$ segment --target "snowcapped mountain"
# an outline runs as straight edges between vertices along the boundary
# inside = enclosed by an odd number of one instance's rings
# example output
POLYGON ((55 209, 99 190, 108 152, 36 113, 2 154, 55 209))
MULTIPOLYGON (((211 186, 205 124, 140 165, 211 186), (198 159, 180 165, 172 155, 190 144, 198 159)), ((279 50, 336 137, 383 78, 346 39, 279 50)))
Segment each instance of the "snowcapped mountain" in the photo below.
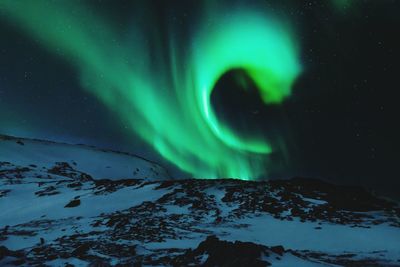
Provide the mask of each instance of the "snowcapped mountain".
POLYGON ((300 178, 285 180, 254 182, 228 179, 208 180, 199 179, 171 180, 159 165, 131 155, 95 149, 90 147, 69 145, 7 137, 2 136, 0 140, 0 266, 231 266, 400 266, 400 206, 396 203, 377 197, 361 188, 333 185, 319 180, 300 178))

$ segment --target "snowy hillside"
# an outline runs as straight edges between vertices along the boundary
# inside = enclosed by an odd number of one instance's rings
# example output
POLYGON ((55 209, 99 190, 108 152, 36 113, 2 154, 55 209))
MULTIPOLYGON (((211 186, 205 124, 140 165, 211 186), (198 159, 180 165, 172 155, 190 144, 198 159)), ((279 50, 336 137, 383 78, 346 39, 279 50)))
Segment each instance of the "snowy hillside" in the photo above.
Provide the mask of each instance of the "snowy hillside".
POLYGON ((103 166, 110 166, 112 170, 137 162, 141 171, 146 167, 148 172, 156 167, 144 160, 123 154, 103 152, 93 149, 33 141, 26 141, 22 144, 15 144, 15 139, 0 141, 0 266, 110 266, 222 266, 400 266, 400 207, 395 203, 377 198, 360 188, 331 185, 317 180, 297 178, 292 180, 256 182, 233 180, 159 180, 145 179, 149 174, 137 179, 116 179, 127 174, 132 174, 132 169, 125 168, 126 173, 112 173, 108 168, 104 169, 109 177, 102 175, 103 166), (37 154, 36 161, 29 159, 16 151, 30 151, 37 154), (120 157, 120 164, 114 157, 120 157))
POLYGON ((102 179, 106 178, 111 180, 131 178, 140 179, 155 179, 159 180, 168 177, 167 173, 163 168, 156 164, 134 155, 106 150, 101 150, 97 148, 81 145, 73 145, 56 143, 47 141, 27 139, 23 139, 0 135, 0 162, 9 162, 21 168, 28 168, 34 171, 45 172, 62 164, 67 164, 74 169, 87 174, 96 179, 102 179))

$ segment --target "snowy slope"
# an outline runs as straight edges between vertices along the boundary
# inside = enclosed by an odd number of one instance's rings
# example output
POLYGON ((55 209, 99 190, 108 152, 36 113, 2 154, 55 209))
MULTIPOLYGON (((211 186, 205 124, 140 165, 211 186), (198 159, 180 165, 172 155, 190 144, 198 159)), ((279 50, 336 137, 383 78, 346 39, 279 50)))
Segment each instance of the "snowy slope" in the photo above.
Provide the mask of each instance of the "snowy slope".
POLYGON ((102 150, 92 147, 81 145, 75 145, 63 144, 40 140, 22 139, 0 135, 0 162, 10 162, 21 167, 27 167, 30 165, 36 165, 39 169, 43 167, 49 169, 55 166, 57 162, 63 162, 67 163, 75 169, 87 174, 96 179, 111 179, 113 180, 131 178, 140 179, 155 179, 159 180, 168 177, 167 172, 160 166, 154 163, 139 157, 124 153, 102 150))
POLYGON ((400 209, 397 203, 377 198, 361 188, 337 186, 316 180, 300 178, 282 181, 253 182, 236 180, 184 180, 108 179, 93 179, 79 168, 83 163, 73 158, 66 164, 67 158, 62 159, 64 163, 54 164, 49 157, 50 165, 41 171, 36 167, 29 167, 30 162, 5 160, 0 163, 0 266, 108 266, 141 264, 145 266, 374 266, 400 266, 400 209), (72 159, 78 165, 72 165, 72 159))

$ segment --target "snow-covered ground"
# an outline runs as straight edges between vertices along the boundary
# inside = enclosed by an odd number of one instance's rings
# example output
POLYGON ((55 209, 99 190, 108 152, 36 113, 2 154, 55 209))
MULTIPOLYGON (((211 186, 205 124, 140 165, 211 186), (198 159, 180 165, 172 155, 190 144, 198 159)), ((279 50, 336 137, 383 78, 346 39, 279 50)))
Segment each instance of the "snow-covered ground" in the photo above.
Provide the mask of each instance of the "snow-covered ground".
POLYGON ((83 146, 63 145, 47 142, 6 138, 0 140, 0 266, 32 266, 44 264, 50 266, 87 266, 94 263, 106 265, 141 263, 145 266, 197 266, 203 264, 210 266, 323 266, 400 266, 400 209, 398 204, 377 198, 362 189, 338 186, 311 179, 294 179, 285 181, 253 182, 234 180, 168 180, 158 165, 129 155, 103 151, 83 146), (132 176, 135 169, 140 168, 141 179, 132 176))
POLYGON ((76 169, 89 175, 95 179, 109 179, 113 180, 130 178, 139 179, 154 179, 161 180, 168 177, 166 170, 157 164, 136 156, 124 153, 105 150, 83 145, 72 145, 39 140, 25 139, 14 138, 0 135, 0 162, 10 162, 19 166, 24 166, 35 165, 41 167, 50 168, 54 166, 56 162, 65 162, 72 166, 76 169))

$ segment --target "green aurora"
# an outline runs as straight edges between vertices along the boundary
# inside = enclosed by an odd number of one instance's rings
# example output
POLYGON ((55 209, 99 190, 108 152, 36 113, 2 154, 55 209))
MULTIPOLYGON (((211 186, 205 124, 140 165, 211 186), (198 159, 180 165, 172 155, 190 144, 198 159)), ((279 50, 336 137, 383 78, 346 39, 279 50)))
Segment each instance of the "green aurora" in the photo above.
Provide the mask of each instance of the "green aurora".
POLYGON ((343 13, 347 11, 349 9, 354 5, 354 0, 332 0, 333 7, 338 11, 343 13))
POLYGON ((256 179, 267 174, 270 167, 268 156, 275 148, 273 142, 257 136, 242 136, 218 119, 211 104, 211 93, 218 80, 226 71, 242 68, 255 83, 265 104, 279 104, 291 95, 291 87, 301 70, 296 42, 290 28, 262 11, 245 8, 235 9, 229 12, 214 5, 207 5, 198 22, 190 32, 191 38, 183 42, 173 24, 168 27, 168 44, 165 48, 159 40, 159 28, 151 25, 152 16, 144 19, 148 21, 145 28, 140 20, 142 10, 136 10, 129 36, 121 35, 117 27, 95 13, 81 2, 67 1, 22 1, 6 0, 0 2, 0 16, 23 30, 45 47, 70 63, 78 72, 82 86, 98 98, 124 122, 128 122, 131 132, 142 138, 165 158, 180 168, 196 177, 207 178, 230 177, 244 179, 256 179), (181 42, 188 44, 182 49, 181 42))

